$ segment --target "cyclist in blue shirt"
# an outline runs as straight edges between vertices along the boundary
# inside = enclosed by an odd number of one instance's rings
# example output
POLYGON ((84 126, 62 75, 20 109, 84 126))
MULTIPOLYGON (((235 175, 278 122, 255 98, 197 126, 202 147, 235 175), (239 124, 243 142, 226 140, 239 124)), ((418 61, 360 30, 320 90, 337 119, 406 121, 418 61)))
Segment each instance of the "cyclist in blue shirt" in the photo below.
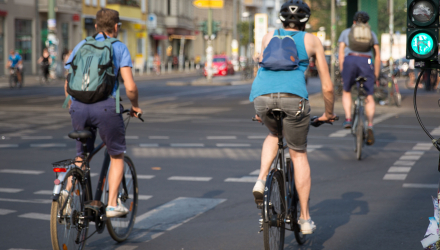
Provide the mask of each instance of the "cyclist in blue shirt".
POLYGON ((8 61, 7 67, 10 68, 12 68, 16 70, 17 78, 20 85, 22 83, 22 79, 21 74, 23 66, 22 61, 22 57, 13 49, 12 49, 9 56, 8 61))

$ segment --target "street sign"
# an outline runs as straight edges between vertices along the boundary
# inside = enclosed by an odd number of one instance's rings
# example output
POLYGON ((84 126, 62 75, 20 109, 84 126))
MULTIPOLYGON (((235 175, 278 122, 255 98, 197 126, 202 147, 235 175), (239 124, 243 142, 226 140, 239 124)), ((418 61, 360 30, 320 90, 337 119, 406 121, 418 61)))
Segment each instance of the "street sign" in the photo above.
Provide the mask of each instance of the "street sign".
POLYGON ((205 8, 218 9, 222 9, 224 5, 224 1, 222 0, 195 0, 197 1, 193 1, 193 5, 198 8, 205 8))
POLYGON ((255 53, 262 53, 261 49, 262 45, 263 38, 268 32, 268 15, 266 14, 255 14, 255 21, 254 19, 255 25, 254 33, 255 41, 255 53))
POLYGON ((149 29, 156 29, 157 27, 157 16, 153 13, 152 13, 148 15, 148 20, 147 25, 149 29))

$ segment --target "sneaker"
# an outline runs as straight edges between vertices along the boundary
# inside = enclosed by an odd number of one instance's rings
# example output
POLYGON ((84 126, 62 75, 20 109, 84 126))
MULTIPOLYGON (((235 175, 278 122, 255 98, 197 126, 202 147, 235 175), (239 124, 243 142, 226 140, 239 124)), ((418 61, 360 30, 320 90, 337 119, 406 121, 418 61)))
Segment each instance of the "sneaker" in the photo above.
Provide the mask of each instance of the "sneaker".
POLYGON ((369 146, 373 145, 375 142, 373 127, 369 126, 368 128, 367 126, 367 131, 366 144, 369 146))
POLYGON ((68 200, 69 192, 66 190, 62 190, 60 193, 60 198, 59 196, 60 202, 60 206, 63 206, 66 199, 68 199, 67 204, 66 205, 63 211, 63 215, 70 215, 71 211, 71 199, 69 199, 68 200))
POLYGON ((347 129, 351 129, 352 127, 352 122, 353 121, 349 120, 346 119, 343 123, 343 128, 347 129))
POLYGON ((129 213, 129 211, 122 203, 119 197, 118 199, 117 206, 107 206, 106 211, 106 215, 108 218, 119 217, 123 216, 129 213))
POLYGON ((313 234, 316 228, 316 226, 312 220, 311 219, 305 220, 300 218, 298 221, 299 226, 300 224, 301 233, 304 234, 313 234))
POLYGON ((253 193, 255 201, 257 204, 258 206, 258 204, 263 202, 264 193, 265 185, 265 181, 263 180, 258 179, 253 189, 253 193))

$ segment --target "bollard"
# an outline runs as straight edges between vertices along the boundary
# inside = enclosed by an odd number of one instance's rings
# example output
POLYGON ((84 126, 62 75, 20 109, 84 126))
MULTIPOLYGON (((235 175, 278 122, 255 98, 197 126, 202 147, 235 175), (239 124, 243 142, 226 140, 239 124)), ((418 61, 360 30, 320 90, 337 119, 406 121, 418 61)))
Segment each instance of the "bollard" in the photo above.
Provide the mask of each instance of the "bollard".
POLYGON ((147 66, 146 73, 148 76, 151 72, 150 71, 150 66, 147 61, 147 66))
POLYGON ((161 74, 164 74, 165 72, 165 63, 161 63, 161 74))
POLYGON ((185 61, 185 72, 188 72, 189 70, 189 62, 187 61, 185 61))
POLYGON ((172 71, 172 63, 170 62, 168 62, 168 73, 171 73, 172 71))

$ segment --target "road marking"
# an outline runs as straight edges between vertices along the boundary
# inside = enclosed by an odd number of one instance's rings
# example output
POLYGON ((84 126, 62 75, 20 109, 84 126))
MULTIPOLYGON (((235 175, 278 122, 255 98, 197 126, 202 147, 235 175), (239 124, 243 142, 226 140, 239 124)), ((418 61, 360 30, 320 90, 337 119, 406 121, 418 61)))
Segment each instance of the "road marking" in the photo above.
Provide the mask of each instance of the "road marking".
POLYGON ((155 177, 154 175, 137 175, 137 179, 151 179, 155 177))
POLYGON ((436 136, 440 135, 440 127, 438 127, 434 129, 431 133, 433 135, 438 135, 436 136))
POLYGON ((260 171, 260 169, 258 169, 254 171, 249 174, 250 175, 259 175, 260 171))
POLYGON ((34 194, 41 195, 51 195, 53 194, 53 190, 40 190, 35 192, 34 193, 34 194))
POLYGON ((248 100, 243 100, 245 101, 240 101, 239 104, 242 105, 246 105, 252 103, 248 100))
POLYGON ((42 148, 59 147, 64 147, 68 146, 66 144, 58 143, 49 143, 45 144, 32 144, 29 146, 33 147, 42 148))
POLYGON ((408 151, 404 154, 407 155, 422 155, 426 152, 422 151, 408 151))
POLYGON ((131 141, 131 139, 135 140, 139 139, 139 136, 125 136, 125 139, 130 139, 131 141))
POLYGON ((33 219, 46 220, 50 220, 51 215, 49 214, 33 213, 28 213, 20 215, 17 217, 26 218, 33 219))
POLYGON ((267 135, 263 135, 265 136, 262 135, 260 136, 249 136, 246 138, 251 139, 266 139, 267 135))
POLYGON ((172 142, 171 147, 204 147, 204 144, 200 143, 173 143, 172 142))
POLYGON ((390 173, 396 172, 403 173, 408 173, 411 169, 411 167, 398 167, 392 166, 394 167, 390 167, 388 171, 390 173))
POLYGON ((156 143, 153 144, 149 143, 142 143, 144 144, 139 144, 140 147, 158 147, 160 146, 156 143))
POLYGON ((323 145, 307 145, 308 148, 318 149, 323 147, 323 145))
POLYGON ((40 199, 32 200, 28 200, 12 199, 0 198, 0 201, 10 202, 27 203, 45 204, 52 203, 52 200, 44 200, 40 199))
POLYGON ((207 139, 210 140, 228 140, 237 139, 237 137, 235 136, 207 136, 207 139))
POLYGON ((7 250, 36 250, 34 249, 29 249, 15 248, 11 248, 7 250))
POLYGON ((394 165, 410 166, 413 166, 415 163, 415 161, 399 161, 399 160, 395 162, 394 165))
POLYGON ((426 151, 430 150, 433 145, 430 143, 417 143, 413 148, 413 150, 422 150, 426 151))
POLYGON ((410 183, 404 183, 403 186, 405 188, 430 188, 434 189, 438 188, 438 184, 426 184, 410 183))
POLYGON ((184 176, 171 176, 173 177, 169 177, 168 180, 185 181, 209 181, 213 178, 211 177, 200 177, 184 176))
POLYGON ((25 174, 38 175, 44 173, 44 171, 28 170, 9 169, 2 169, 1 171, 0 169, 0 173, 4 173, 19 174, 25 174))
POLYGON ((379 116, 375 118, 374 119, 374 124, 377 124, 386 120, 392 117, 397 115, 397 113, 386 113, 388 114, 384 114, 379 116))
POLYGON ((125 246, 121 246, 115 249, 116 250, 133 250, 138 248, 138 246, 133 246, 123 245, 125 246))
POLYGON ((23 191, 23 189, 9 188, 0 188, 0 192, 5 193, 17 193, 23 191))
POLYGON ((149 139, 158 140, 167 140, 171 137, 167 136, 148 136, 149 139))
POLYGON ((244 176, 240 178, 228 178, 223 181, 226 182, 236 182, 251 183, 255 183, 257 181, 258 177, 256 176, 244 176))
POLYGON ((245 160, 255 160, 261 158, 261 149, 243 148, 186 148, 182 147, 178 148, 177 147, 173 148, 132 148, 132 156, 134 157, 151 159, 152 158, 174 159, 178 158, 183 159, 222 159, 245 160))
POLYGON ((90 177, 94 177, 100 175, 97 173, 90 173, 90 177))
POLYGON ((0 209, 0 215, 5 215, 13 213, 18 211, 6 209, 0 209))
POLYGON ((48 140, 53 139, 53 136, 21 136, 21 139, 30 140, 48 140))
POLYGON ((16 148, 20 146, 17 144, 0 144, 0 148, 16 148))
POLYGON ((252 145, 250 144, 238 144, 228 143, 230 144, 226 143, 219 143, 215 145, 218 147, 249 147, 252 145))
POLYGON ((329 135, 329 137, 344 137, 348 135, 349 134, 351 134, 351 129, 342 129, 344 130, 339 130, 329 135))
POLYGON ((138 199, 141 200, 147 200, 153 197, 150 195, 138 195, 138 199))
POLYGON ((405 180, 407 176, 407 174, 385 174, 385 177, 384 175, 383 180, 405 180))
POLYGON ((400 157, 399 160, 412 160, 416 161, 420 159, 421 156, 419 155, 404 155, 400 157))

